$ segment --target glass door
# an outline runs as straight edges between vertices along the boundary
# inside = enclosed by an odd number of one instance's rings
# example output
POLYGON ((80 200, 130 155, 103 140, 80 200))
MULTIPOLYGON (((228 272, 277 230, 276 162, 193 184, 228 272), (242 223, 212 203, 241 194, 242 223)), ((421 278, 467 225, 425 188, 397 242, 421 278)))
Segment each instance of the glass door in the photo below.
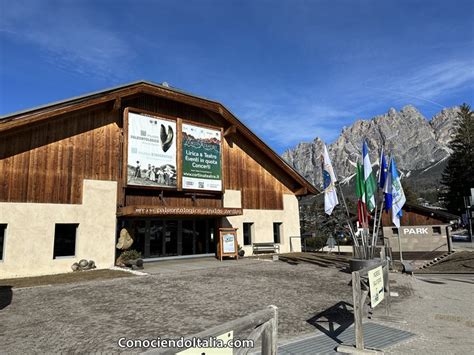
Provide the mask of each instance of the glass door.
POLYGON ((178 220, 164 220, 164 228, 163 251, 163 256, 173 256, 178 255, 178 220))
POLYGON ((155 257, 163 255, 163 237, 164 235, 163 220, 150 220, 149 223, 149 257, 155 257))

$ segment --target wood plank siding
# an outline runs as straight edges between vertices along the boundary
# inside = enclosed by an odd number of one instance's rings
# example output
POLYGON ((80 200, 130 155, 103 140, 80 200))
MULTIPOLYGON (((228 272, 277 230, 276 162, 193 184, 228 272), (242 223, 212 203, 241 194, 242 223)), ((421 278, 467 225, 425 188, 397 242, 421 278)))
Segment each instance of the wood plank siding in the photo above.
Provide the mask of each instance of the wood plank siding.
POLYGON ((252 141, 229 123, 221 114, 208 110, 206 106, 199 107, 137 90, 133 95, 114 100, 110 98, 101 101, 95 96, 96 106, 89 106, 81 102, 82 108, 68 112, 62 108, 61 114, 46 118, 42 112, 32 112, 33 119, 27 124, 19 125, 20 119, 8 119, 0 123, 0 196, 1 202, 31 202, 77 204, 82 203, 82 184, 84 179, 118 181, 118 207, 143 205, 223 208, 223 198, 221 193, 199 193, 195 195, 181 191, 164 191, 160 197, 161 190, 138 188, 124 188, 122 172, 123 150, 123 111, 126 106, 219 127, 228 132, 222 146, 224 189, 242 190, 242 209, 283 209, 283 194, 297 193, 303 185, 281 167, 282 163, 268 158, 268 152, 264 152, 252 141))

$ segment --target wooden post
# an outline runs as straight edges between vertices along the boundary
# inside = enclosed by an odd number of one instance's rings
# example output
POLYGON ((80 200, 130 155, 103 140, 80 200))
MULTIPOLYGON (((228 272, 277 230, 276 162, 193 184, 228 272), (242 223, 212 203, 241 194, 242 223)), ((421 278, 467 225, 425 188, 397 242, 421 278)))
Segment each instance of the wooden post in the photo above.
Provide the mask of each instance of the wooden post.
POLYGON ((262 335, 262 344, 261 355, 277 355, 278 321, 278 311, 276 306, 269 306, 273 311, 273 317, 268 321, 270 326, 265 329, 262 335))
POLYGON ((355 335, 356 341, 356 349, 364 349, 364 345, 362 323, 362 317, 361 290, 360 275, 357 271, 352 273, 353 300, 354 314, 355 335))
POLYGON ((389 266, 389 264, 387 260, 385 260, 385 263, 384 268, 386 268, 387 272, 387 285, 385 301, 386 311, 386 315, 389 316, 390 316, 391 312, 391 301, 389 275, 390 271, 389 266))

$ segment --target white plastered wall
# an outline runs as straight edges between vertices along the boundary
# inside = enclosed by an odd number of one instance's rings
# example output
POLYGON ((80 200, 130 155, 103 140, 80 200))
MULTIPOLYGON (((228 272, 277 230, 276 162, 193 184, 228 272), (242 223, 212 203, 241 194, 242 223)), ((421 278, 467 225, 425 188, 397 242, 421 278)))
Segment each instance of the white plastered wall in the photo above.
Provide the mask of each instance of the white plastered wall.
POLYGON ((116 207, 117 183, 112 181, 83 180, 83 201, 80 205, 66 204, 22 203, 0 203, 0 224, 7 223, 3 259, 0 263, 0 279, 18 277, 42 275, 70 272, 72 264, 82 259, 93 260, 98 268, 108 268, 114 266, 115 250, 116 207), (77 231, 75 256, 53 259, 55 223, 75 223, 79 224, 77 231))
MULTIPOLYGON (((265 242, 273 242, 273 223, 278 222, 282 223, 281 230, 281 235, 280 252, 283 253, 292 251, 297 252, 301 251, 299 211, 298 201, 295 195, 283 194, 283 210, 273 210, 243 209, 243 215, 223 218, 223 227, 231 227, 238 228, 237 233, 238 244, 242 246, 245 251, 245 255, 252 255, 252 246, 244 246, 243 235, 243 223, 253 223, 252 236, 252 243, 265 242), (291 248, 290 245, 290 238, 291 240, 291 248)), ((224 208, 241 208, 241 191, 237 190, 226 190, 224 196, 224 208)))

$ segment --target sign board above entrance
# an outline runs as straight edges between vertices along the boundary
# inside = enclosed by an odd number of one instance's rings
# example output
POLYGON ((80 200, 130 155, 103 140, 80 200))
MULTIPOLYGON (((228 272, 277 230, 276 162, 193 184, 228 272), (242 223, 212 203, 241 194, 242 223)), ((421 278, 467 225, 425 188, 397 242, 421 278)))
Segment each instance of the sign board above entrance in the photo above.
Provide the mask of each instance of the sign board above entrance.
POLYGON ((185 123, 182 123, 182 183, 183 189, 199 190, 222 191, 222 175, 221 152, 221 130, 208 128, 185 123))
POLYGON ((150 188, 192 191, 196 192, 207 191, 214 193, 223 191, 222 141, 223 131, 222 127, 216 127, 175 117, 150 112, 135 108, 127 107, 124 111, 124 159, 123 166, 125 186, 130 187, 150 188))
POLYGON ((242 208, 217 208, 195 207, 178 207, 156 206, 127 206, 119 209, 117 215, 120 216, 177 216, 182 215, 205 216, 233 216, 242 215, 243 213, 242 208))
POLYGON ((128 147, 127 156, 127 185, 176 188, 177 184, 176 168, 177 154, 176 134, 177 128, 176 122, 164 118, 129 112, 128 114, 127 143, 128 147))

